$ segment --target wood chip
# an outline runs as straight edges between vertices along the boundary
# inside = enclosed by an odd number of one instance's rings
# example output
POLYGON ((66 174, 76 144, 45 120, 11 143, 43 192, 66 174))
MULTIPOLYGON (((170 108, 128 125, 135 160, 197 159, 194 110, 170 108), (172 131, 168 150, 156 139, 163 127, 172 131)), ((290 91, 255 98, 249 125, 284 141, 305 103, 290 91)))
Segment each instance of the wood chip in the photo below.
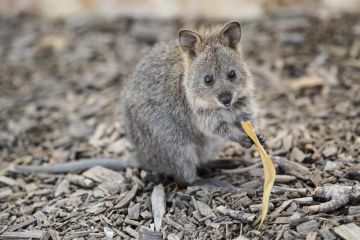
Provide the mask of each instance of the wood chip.
POLYGON ((276 175, 275 180, 276 183, 288 183, 297 179, 295 176, 287 175, 278 175, 280 174, 276 175))
POLYGON ((140 213, 140 216, 145 219, 151 219, 152 217, 152 213, 148 211, 144 211, 140 213))
POLYGON ((276 164, 278 164, 281 169, 287 174, 295 176, 298 178, 306 180, 310 179, 311 173, 308 168, 295 162, 287 160, 287 159, 280 157, 274 157, 274 160, 276 164))
POLYGON ((180 240, 180 239, 175 233, 171 233, 167 236, 167 240, 180 240))
POLYGON ((304 160, 306 156, 299 148, 295 147, 294 147, 291 154, 291 159, 296 161, 299 162, 303 162, 303 160, 304 160))
POLYGON ((84 188, 93 188, 95 185, 94 181, 90 180, 92 179, 87 178, 82 175, 69 174, 65 177, 69 180, 70 183, 80 186, 84 188))
POLYGON ((134 185, 130 191, 121 199, 119 203, 117 203, 114 207, 115 209, 124 207, 126 205, 135 197, 137 190, 138 189, 137 184, 134 184, 134 185))
POLYGON ((286 88, 283 90, 290 91, 288 90, 295 91, 300 91, 298 90, 313 88, 321 86, 324 84, 324 79, 316 75, 308 75, 310 76, 305 76, 297 79, 290 82, 286 88))
POLYGON ((229 216, 232 218, 239 220, 243 222, 252 222, 255 220, 256 216, 252 214, 245 213, 238 211, 226 208, 225 206, 218 206, 216 209, 216 211, 224 215, 229 216))
POLYGON ((137 203, 132 206, 128 208, 128 215, 129 219, 137 220, 139 217, 140 211, 140 207, 141 207, 140 203, 137 203))
POLYGON ((196 201, 197 206, 199 211, 202 216, 207 217, 216 217, 215 213, 213 211, 209 205, 201 201, 196 201))
POLYGON ((60 240, 60 238, 59 234, 56 230, 50 229, 49 230, 50 235, 52 239, 53 240, 60 240))
POLYGON ((287 136, 283 138, 282 143, 282 147, 285 151, 289 152, 288 151, 291 149, 293 140, 293 136, 291 135, 287 135, 287 136))
POLYGON ((315 220, 310 220, 312 221, 308 221, 300 224, 296 227, 297 232, 304 234, 306 234, 312 231, 317 231, 319 227, 320 223, 315 220))
POLYGON ((181 224, 175 221, 168 216, 165 216, 167 217, 163 219, 163 221, 175 228, 179 230, 184 231, 186 230, 181 224))
POLYGON ((69 192, 69 190, 70 184, 68 179, 64 179, 56 186, 54 194, 56 198, 57 197, 64 193, 69 192))
POLYGON ((48 218, 47 217, 42 211, 38 211, 33 215, 36 220, 40 221, 44 221, 48 218))
MULTIPOLYGON (((140 239, 143 240, 162 240, 163 238, 162 233, 157 231, 141 230, 139 233, 140 239)), ((169 240, 169 235, 168 238, 169 240)))
POLYGON ((289 223, 289 217, 277 217, 275 221, 275 223, 280 224, 285 224, 289 223))
POLYGON ((360 214, 360 206, 350 206, 348 212, 349 215, 355 215, 360 214))
POLYGON ((324 240, 336 240, 336 236, 328 229, 323 229, 319 231, 320 235, 322 236, 324 240))
POLYGON ((128 226, 123 229, 126 233, 127 233, 132 236, 136 239, 139 239, 139 233, 130 227, 128 226))
POLYGON ((166 204, 165 193, 164 188, 162 184, 158 184, 160 185, 155 186, 152 193, 151 197, 152 211, 154 220, 155 228, 156 231, 160 231, 162 226, 162 219, 164 215, 166 212, 166 204))
POLYGON ((0 175, 0 183, 2 183, 11 187, 18 185, 16 181, 14 179, 4 176, 0 175))
POLYGON ((85 211, 92 214, 97 215, 103 212, 107 209, 104 202, 99 202, 95 204, 87 207, 85 211))
POLYGON ((306 237, 306 240, 316 240, 317 236, 317 232, 312 231, 308 233, 306 237))
POLYGON ((131 148, 131 144, 126 138, 122 138, 118 140, 109 145, 108 150, 113 153, 118 154, 125 152, 127 149, 131 148))
POLYGON ((120 183, 116 181, 115 182, 110 180, 108 181, 102 182, 97 188, 96 190, 99 189, 106 193, 106 195, 114 195, 120 192, 123 186, 122 183, 120 183))
MULTIPOLYGON (((260 204, 254 204, 249 206, 251 212, 260 212, 262 209, 262 205, 260 204)), ((274 204, 270 202, 269 205, 269 210, 273 210, 274 208, 274 204)))
POLYGON ((5 188, 0 188, 0 199, 2 199, 6 198, 12 194, 13 193, 12 189, 8 187, 3 187, 5 188))
POLYGON ((11 226, 8 230, 9 232, 13 232, 24 227, 27 227, 31 225, 36 222, 36 219, 35 218, 31 218, 21 223, 14 225, 11 226))
POLYGON ((335 155, 335 153, 336 155, 338 150, 336 145, 332 144, 327 144, 322 152, 322 155, 326 158, 328 158, 335 155))
POLYGON ((116 234, 120 237, 122 238, 120 239, 130 239, 130 237, 123 232, 115 228, 114 231, 115 233, 116 231, 116 234))
POLYGON ((233 240, 248 240, 250 239, 242 235, 239 236, 233 240))
POLYGON ((360 227, 354 224, 355 223, 349 223, 351 224, 342 225, 334 228, 335 233, 342 237, 343 239, 348 240, 358 240, 360 235, 360 227))
POLYGON ((33 231, 15 232, 7 232, 3 233, 0 237, 0 239, 8 240, 13 239, 38 239, 40 240, 45 233, 44 231, 34 230, 33 231))
POLYGON ((280 213, 286 209, 293 201, 292 200, 289 200, 285 201, 277 208, 271 213, 271 217, 274 218, 275 218, 280 215, 280 213))
POLYGON ((64 237, 63 239, 65 240, 83 237, 87 236, 92 232, 90 231, 79 231, 77 232, 72 232, 64 237))
POLYGON ((316 186, 317 186, 322 182, 322 178, 321 171, 317 169, 311 174, 310 179, 310 181, 316 186))
POLYGON ((300 198, 292 199, 293 201, 301 205, 308 205, 313 203, 314 202, 313 197, 302 197, 304 198, 300 198))
POLYGON ((138 221, 132 220, 128 218, 125 218, 124 223, 126 223, 137 227, 141 226, 141 223, 138 221))
POLYGON ((289 221, 289 225, 293 227, 294 227, 302 223, 307 221, 307 219, 302 218, 300 213, 296 212, 290 216, 289 221))
POLYGON ((334 161, 326 161, 324 169, 324 171, 328 171, 330 172, 336 169, 337 163, 334 161))
POLYGON ((120 184, 124 183, 125 179, 120 173, 114 171, 100 166, 96 166, 84 172, 82 175, 95 181, 98 182, 102 183, 103 182, 115 182, 119 184, 120 184))
POLYGON ((114 231, 113 231, 107 227, 104 227, 104 233, 107 239, 108 240, 109 240, 113 239, 114 235, 114 231))
POLYGON ((305 195, 308 191, 308 189, 304 188, 294 188, 278 186, 274 186, 273 190, 272 191, 273 193, 282 194, 280 193, 291 192, 298 193, 302 195, 305 195))

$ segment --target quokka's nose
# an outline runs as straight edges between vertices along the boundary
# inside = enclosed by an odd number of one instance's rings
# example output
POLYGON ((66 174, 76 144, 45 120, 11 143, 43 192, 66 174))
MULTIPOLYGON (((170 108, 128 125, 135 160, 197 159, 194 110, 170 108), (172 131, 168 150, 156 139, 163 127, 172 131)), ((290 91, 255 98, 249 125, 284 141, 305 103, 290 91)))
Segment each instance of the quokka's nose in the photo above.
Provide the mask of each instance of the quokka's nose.
POLYGON ((232 98, 231 93, 223 93, 219 95, 218 98, 221 103, 226 107, 229 107, 231 103, 232 98))

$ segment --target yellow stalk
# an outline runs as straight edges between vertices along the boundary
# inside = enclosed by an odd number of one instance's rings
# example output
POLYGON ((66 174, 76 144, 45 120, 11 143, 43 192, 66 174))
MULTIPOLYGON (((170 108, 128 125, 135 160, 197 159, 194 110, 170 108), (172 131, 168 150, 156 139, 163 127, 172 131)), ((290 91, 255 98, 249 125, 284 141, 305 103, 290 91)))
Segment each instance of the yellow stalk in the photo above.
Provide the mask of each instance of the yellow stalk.
POLYGON ((243 122, 245 121, 241 121, 241 124, 245 132, 252 140, 255 144, 258 151, 261 157, 264 170, 264 185, 262 203, 262 210, 261 221, 259 227, 262 225, 267 215, 271 191, 275 180, 276 172, 273 164, 270 158, 266 152, 258 139, 254 130, 253 129, 252 125, 249 121, 243 122))

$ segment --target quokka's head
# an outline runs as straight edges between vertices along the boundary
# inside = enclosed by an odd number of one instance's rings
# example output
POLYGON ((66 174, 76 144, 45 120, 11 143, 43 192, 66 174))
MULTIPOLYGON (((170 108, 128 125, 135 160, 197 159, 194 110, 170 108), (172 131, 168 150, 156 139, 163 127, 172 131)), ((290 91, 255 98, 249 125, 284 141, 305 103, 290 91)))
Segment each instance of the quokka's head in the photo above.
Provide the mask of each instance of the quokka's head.
POLYGON ((185 64, 185 73, 184 80, 185 90, 189 101, 191 101, 196 108, 230 108, 236 99, 242 95, 247 93, 252 86, 250 73, 249 73, 238 48, 241 36, 241 25, 237 22, 232 22, 220 27, 200 30, 199 32, 185 29, 179 31, 179 43, 184 55, 185 64))

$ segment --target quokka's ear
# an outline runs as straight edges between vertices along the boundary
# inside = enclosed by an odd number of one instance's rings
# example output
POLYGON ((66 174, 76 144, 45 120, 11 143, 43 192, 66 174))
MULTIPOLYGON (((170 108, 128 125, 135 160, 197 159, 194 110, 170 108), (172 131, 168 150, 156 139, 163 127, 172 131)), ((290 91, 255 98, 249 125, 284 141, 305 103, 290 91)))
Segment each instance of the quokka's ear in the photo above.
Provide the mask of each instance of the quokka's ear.
POLYGON ((241 26, 239 22, 234 21, 229 23, 224 26, 221 32, 221 35, 226 39, 228 44, 230 48, 236 49, 237 45, 240 41, 241 37, 241 26))
POLYGON ((195 50, 196 44, 197 44, 201 41, 201 37, 200 36, 197 32, 190 30, 182 29, 184 30, 180 30, 178 34, 179 36, 179 41, 181 48, 184 52, 189 54, 192 56, 196 55, 195 54, 195 50))

